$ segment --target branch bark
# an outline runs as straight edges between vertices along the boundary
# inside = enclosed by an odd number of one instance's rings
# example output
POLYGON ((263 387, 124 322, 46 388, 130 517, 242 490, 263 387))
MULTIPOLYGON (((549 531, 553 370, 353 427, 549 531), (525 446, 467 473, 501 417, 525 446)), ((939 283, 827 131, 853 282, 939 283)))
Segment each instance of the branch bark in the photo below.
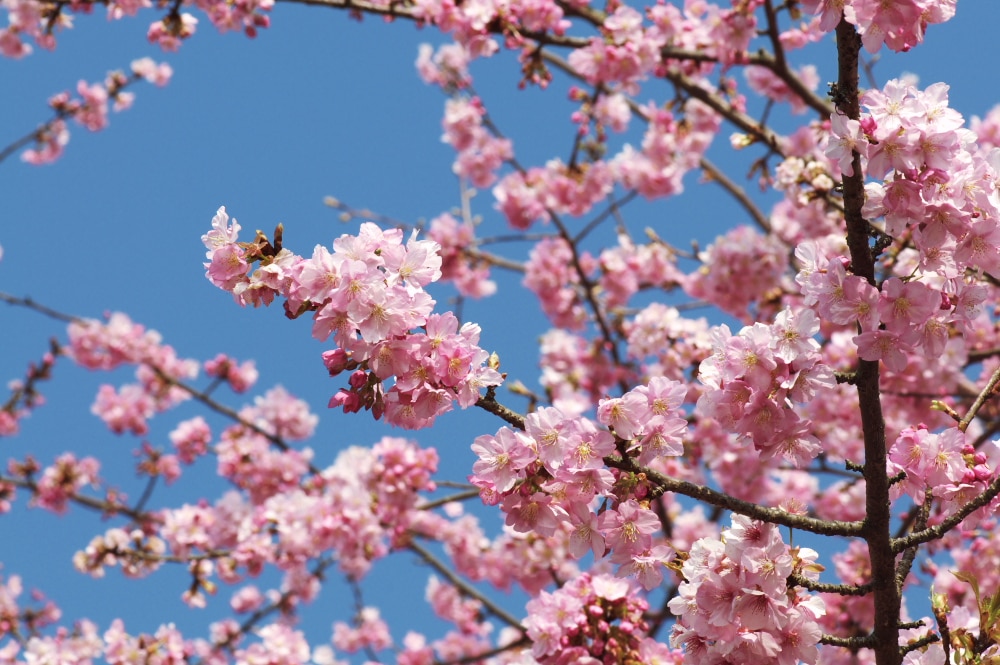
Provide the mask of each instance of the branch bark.
MULTIPOLYGON (((859 360, 856 380, 865 450, 864 476, 866 481, 866 517, 864 521, 863 536, 867 543, 871 562, 875 623, 872 635, 877 665, 900 665, 902 656, 898 646, 899 621, 901 606, 901 595, 896 583, 895 554, 891 537, 891 507, 889 493, 890 482, 886 472, 887 452, 884 421, 879 390, 879 365, 877 361, 859 360)), ((869 227, 861 212, 865 196, 860 155, 855 151, 853 161, 853 175, 843 177, 845 227, 853 272, 875 286, 875 257, 870 246, 869 227)), ((836 30, 838 57, 837 111, 852 119, 860 117, 859 89, 859 59, 861 40, 854 26, 842 19, 836 30)))

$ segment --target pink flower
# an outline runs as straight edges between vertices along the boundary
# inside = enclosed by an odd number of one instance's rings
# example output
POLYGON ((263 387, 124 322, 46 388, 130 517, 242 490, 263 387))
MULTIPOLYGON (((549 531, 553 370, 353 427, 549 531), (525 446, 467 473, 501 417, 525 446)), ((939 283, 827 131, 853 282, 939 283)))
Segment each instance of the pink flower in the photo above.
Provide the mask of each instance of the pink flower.
POLYGON ((251 585, 247 585, 234 594, 231 600, 230 604, 234 612, 241 613, 251 612, 256 610, 264 603, 265 597, 256 586, 251 585))
POLYGON ((604 534, 609 548, 614 552, 612 560, 620 562, 630 560, 632 555, 651 547, 651 535, 661 528, 660 520, 653 511, 641 507, 633 498, 618 505, 617 509, 610 509, 601 514, 599 523, 604 534))
POLYGON ((234 392, 241 393, 245 392, 255 384, 258 374, 254 360, 250 360, 239 363, 224 354, 219 354, 213 360, 204 362, 206 375, 226 380, 234 392))
POLYGON ((559 469, 564 463, 568 455, 570 419, 557 409, 552 407, 544 407, 528 415, 525 420, 526 433, 534 439, 539 459, 552 471, 559 469))
POLYGON ((152 397, 138 385, 127 385, 116 391, 113 386, 105 384, 100 387, 97 398, 91 408, 91 412, 101 418, 114 433, 119 434, 129 431, 138 436, 146 434, 148 430, 148 419, 154 415, 156 409, 152 397))
POLYGON ((509 495, 502 500, 502 508, 506 516, 505 523, 519 533, 533 532, 543 537, 553 535, 560 521, 556 515, 553 498, 539 491, 529 496, 518 494, 509 495))
POLYGON ((854 176, 853 165, 853 159, 854 153, 859 153, 863 160, 867 157, 868 143, 860 124, 857 120, 850 119, 839 113, 834 113, 831 117, 831 133, 836 137, 836 141, 831 140, 826 152, 827 156, 838 161, 839 168, 845 176, 854 176))
POLYGON ((668 561, 675 554, 669 546, 659 545, 645 551, 633 555, 630 561, 623 564, 618 570, 618 574, 622 576, 635 576, 642 587, 648 591, 657 587, 662 583, 664 570, 668 561))
POLYGON ((470 54, 462 44, 444 44, 439 46, 436 52, 431 44, 420 44, 416 67, 421 78, 425 83, 438 85, 445 89, 454 88, 460 89, 472 84, 468 69, 470 54))
POLYGON ((644 395, 635 391, 630 391, 621 398, 609 398, 600 400, 598 408, 598 418, 600 422, 614 429, 616 435, 626 440, 630 440, 642 429, 642 425, 651 415, 648 401, 644 395))
POLYGON ((38 481, 34 504, 59 514, 65 513, 70 498, 74 496, 86 485, 97 485, 100 464, 94 457, 86 457, 78 460, 72 453, 65 453, 56 459, 53 465, 46 467, 38 481))
POLYGON ((785 362, 790 363, 802 356, 806 356, 819 351, 819 343, 813 338, 819 331, 820 325, 814 311, 810 309, 793 310, 787 307, 776 316, 772 329, 775 333, 775 357, 785 362))
POLYGON ((583 502, 573 502, 568 509, 568 516, 573 528, 570 536, 569 551, 574 557, 581 558, 589 551, 593 553, 595 557, 602 557, 605 552, 605 539, 599 524, 598 516, 583 502))
POLYGON ((52 163, 61 156, 65 147, 69 141, 69 133, 63 120, 57 119, 40 129, 36 141, 36 148, 25 150, 21 157, 24 162, 34 165, 38 165, 52 163))
POLYGON ((99 131, 107 126, 108 102, 108 90, 101 84, 88 84, 82 80, 78 82, 77 91, 82 99, 82 103, 73 117, 91 131, 99 131))
POLYGON ((905 352, 909 347, 900 334, 886 330, 873 330, 852 338, 858 348, 858 354, 862 359, 870 361, 882 361, 888 369, 897 372, 903 371, 906 367, 908 361, 905 352))
POLYGON ((334 623, 333 643, 336 648, 349 653, 355 653, 362 649, 378 651, 388 648, 393 644, 386 622, 381 619, 378 609, 373 607, 364 607, 359 611, 355 626, 349 626, 345 623, 339 621, 334 623))
POLYGON ((498 492, 506 492, 512 488, 517 480, 524 476, 524 469, 536 458, 531 439, 525 434, 502 427, 495 436, 484 435, 477 437, 472 445, 472 450, 480 459, 473 464, 473 472, 478 479, 492 483, 498 492))
POLYGON ((941 294, 919 281, 909 281, 904 284, 900 279, 893 277, 883 282, 882 293, 878 306, 880 318, 888 330, 899 332, 925 324, 941 307, 941 294))
POLYGON ((152 43, 157 43, 165 51, 176 51, 180 46, 181 42, 194 34, 198 21, 193 15, 185 12, 180 15, 179 19, 171 19, 169 23, 165 20, 157 21, 151 24, 147 33, 147 39, 152 43))
POLYGON ((203 418, 199 416, 179 423, 169 436, 170 440, 177 449, 179 458, 185 463, 191 464, 200 456, 205 454, 212 439, 211 431, 203 418))
POLYGON ((310 659, 311 651, 307 642, 301 632, 292 630, 289 626, 275 623, 264 626, 255 631, 262 641, 250 645, 244 649, 235 650, 235 664, 240 665, 257 665, 262 662, 271 665, 305 665, 310 659))
POLYGON ((209 250, 206 254, 207 258, 212 259, 213 253, 217 250, 229 244, 237 242, 239 232, 241 227, 234 218, 231 222, 224 206, 220 206, 212 220, 212 230, 203 235, 201 239, 203 243, 209 250))

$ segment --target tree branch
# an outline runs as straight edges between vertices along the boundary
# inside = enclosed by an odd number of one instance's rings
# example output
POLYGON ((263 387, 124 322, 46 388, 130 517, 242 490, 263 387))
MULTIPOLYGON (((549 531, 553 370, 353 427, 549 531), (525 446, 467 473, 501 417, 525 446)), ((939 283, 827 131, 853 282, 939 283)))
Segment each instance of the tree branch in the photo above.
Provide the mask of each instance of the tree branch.
POLYGON ((647 468, 638 466, 631 458, 614 456, 603 458, 607 466, 638 474, 642 474, 654 484, 653 496, 658 496, 667 491, 674 492, 716 507, 724 509, 759 520, 822 535, 857 536, 861 534, 863 523, 826 520, 791 514, 781 509, 767 507, 742 500, 704 486, 669 477, 647 468))
MULTIPOLYGON (((865 450, 864 476, 866 481, 866 517, 864 523, 864 537, 867 543, 871 561, 875 609, 875 622, 873 634, 877 665, 899 665, 901 658, 898 647, 898 619, 901 607, 901 596, 896 584, 895 555, 890 533, 891 523, 890 484, 886 474, 887 455, 884 423, 879 390, 879 365, 877 361, 859 360, 856 380, 865 450)), ((868 224, 861 213, 864 200, 864 178, 859 154, 855 151, 853 157, 853 175, 843 177, 844 211, 853 273, 875 285, 875 259, 869 245, 868 224)), ((837 29, 839 112, 854 120, 860 117, 858 68, 861 40, 854 26, 842 19, 837 29)))
POLYGON ((412 539, 406 546, 436 571, 444 577, 463 594, 480 602, 492 614, 512 627, 520 630, 524 630, 520 621, 495 604, 491 600, 460 577, 441 562, 432 554, 412 539))

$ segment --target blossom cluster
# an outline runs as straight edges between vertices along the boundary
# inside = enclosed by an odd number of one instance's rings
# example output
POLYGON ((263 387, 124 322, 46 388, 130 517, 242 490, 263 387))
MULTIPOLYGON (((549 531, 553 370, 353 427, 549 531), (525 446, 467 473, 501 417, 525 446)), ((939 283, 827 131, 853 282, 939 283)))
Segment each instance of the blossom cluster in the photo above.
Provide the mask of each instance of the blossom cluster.
MULTIPOLYGON (((41 476, 36 482, 32 504, 61 515, 66 512, 70 500, 77 495, 86 486, 95 487, 99 485, 99 477, 100 463, 96 458, 88 456, 79 459, 72 453, 67 452, 60 455, 53 464, 41 470, 41 476)), ((8 470, 16 477, 31 477, 37 469, 30 457, 25 463, 21 464, 11 461, 8 465, 8 470)))
MULTIPOLYGON (((112 665, 131 665, 142 662, 160 665, 181 665, 193 658, 210 665, 233 663, 240 665, 258 665, 265 662, 274 665, 304 665, 310 661, 311 652, 303 634, 281 623, 263 625, 254 631, 257 640, 234 650, 232 659, 224 655, 221 648, 232 646, 228 643, 235 635, 225 621, 213 623, 213 640, 186 638, 174 624, 161 625, 154 633, 129 634, 122 619, 115 619, 102 635, 94 623, 86 620, 78 622, 72 632, 63 628, 53 635, 34 634, 28 639, 10 641, 0 652, 0 661, 7 665, 44 662, 57 662, 79 665, 85 665, 100 659, 112 665)), ((46 625, 40 619, 36 625, 46 625)))
POLYGON ((528 615, 524 622, 527 634, 532 641, 532 656, 540 665, 553 665, 572 662, 590 665, 609 665, 632 662, 670 662, 679 655, 646 636, 648 626, 643 614, 648 608, 646 601, 624 580, 601 574, 583 574, 552 593, 543 592, 526 604, 528 615))
MULTIPOLYGON (((147 575, 167 561, 184 561, 192 578, 183 600, 201 607, 220 581, 234 586, 272 566, 283 573, 280 590, 241 586, 231 598, 233 612, 261 616, 279 609, 286 620, 257 628, 255 642, 235 620, 213 624, 211 641, 186 639, 173 626, 132 637, 117 620, 102 638, 93 626, 12 642, 0 650, 0 663, 81 662, 101 657, 113 665, 144 661, 174 665, 196 659, 206 665, 335 665, 327 646, 313 652, 289 619, 296 605, 316 598, 324 575, 316 561, 333 560, 353 582, 365 576, 377 559, 425 539, 441 543, 459 574, 504 590, 518 583, 532 596, 521 631, 512 626, 495 641, 501 647, 530 639, 530 652, 499 654, 497 663, 815 663, 821 631, 873 625, 870 599, 831 600, 836 618, 792 580, 818 578, 817 552, 783 543, 777 527, 736 514, 723 532, 700 510, 689 510, 655 484, 660 476, 700 482, 707 474, 728 496, 813 510, 824 518, 863 519, 866 486, 860 481, 836 485, 821 498, 819 480, 800 470, 817 457, 861 459, 861 438, 849 416, 820 418, 815 414, 856 411, 835 383, 831 365, 879 359, 895 373, 938 370, 913 361, 914 353, 947 366, 958 332, 975 337, 987 288, 973 283, 975 273, 1000 273, 998 157, 979 151, 939 85, 922 92, 898 80, 864 95, 865 117, 816 122, 788 140, 750 131, 735 143, 763 141, 783 160, 775 186, 784 192, 769 238, 741 227, 697 254, 701 269, 683 276, 672 248, 655 238, 638 246, 620 225, 617 246, 591 256, 565 229, 538 242, 525 265, 525 280, 556 327, 542 339, 542 382, 552 406, 533 405, 520 428, 475 438, 472 484, 505 515, 505 532, 493 541, 454 503, 438 515, 420 496, 436 489, 437 452, 401 439, 384 438, 370 450, 350 448, 321 470, 311 449, 289 446, 312 436, 318 420, 305 403, 279 386, 256 398, 217 436, 200 416, 183 421, 170 434, 174 455, 142 444, 140 471, 169 480, 210 452, 231 491, 219 498, 162 509, 98 536, 73 559, 78 570, 97 576, 117 565, 129 576, 147 575), (824 235, 838 226, 836 174, 853 175, 856 155, 872 177, 865 211, 878 241, 899 240, 878 284, 854 275, 844 249, 824 235), (751 323, 737 332, 681 317, 678 309, 659 302, 630 303, 641 290, 677 288, 751 323), (646 592, 663 586, 667 570, 679 584, 671 649, 648 637, 646 592), (795 245, 801 297, 788 278, 789 249, 795 245), (605 337, 590 341, 597 321, 605 337), (579 571, 592 554, 593 571, 579 571)), ((741 119, 747 103, 725 71, 755 61, 744 70, 750 89, 797 112, 817 106, 815 69, 794 71, 749 49, 758 35, 796 49, 845 19, 859 28, 866 47, 904 50, 922 41, 925 27, 954 14, 954 0, 803 0, 779 8, 794 17, 800 5, 814 18, 779 35, 755 15, 763 2, 656 4, 644 12, 613 2, 604 11, 550 0, 373 1, 365 3, 391 16, 398 12, 452 33, 457 43, 421 52, 417 65, 423 79, 455 95, 446 103, 443 139, 457 151, 454 172, 477 187, 493 186, 497 206, 514 228, 590 213, 618 188, 650 199, 679 193, 686 173, 698 168, 723 119, 741 119), (513 144, 493 129, 480 98, 467 95, 470 61, 497 51, 496 32, 520 55, 525 81, 546 82, 542 50, 573 44, 564 64, 594 89, 570 92, 578 138, 571 158, 501 174, 513 160, 513 144), (633 104, 645 77, 670 79, 679 94, 673 105, 633 104), (607 155, 606 129, 623 133, 635 116, 647 122, 641 145, 607 155), (571 24, 568 15, 597 29, 574 41, 558 41, 571 24)), ((282 246, 281 231, 241 241, 239 225, 220 207, 205 237, 207 278, 242 305, 268 305, 281 297, 288 318, 311 315, 313 337, 336 344, 322 356, 328 373, 348 377, 328 406, 372 413, 406 429, 427 427, 454 405, 482 404, 480 390, 500 385, 499 362, 479 347, 480 328, 435 310, 428 285, 447 278, 466 296, 490 295, 489 259, 477 251, 474 223, 443 215, 429 225, 429 241, 368 223, 303 257, 282 246)), ((193 394, 180 385, 199 371, 151 332, 116 314, 105 323, 77 322, 70 329, 70 356, 87 368, 138 365, 136 385, 101 388, 94 410, 113 431, 145 435, 149 418, 193 394)), ((983 491, 998 461, 994 446, 972 446, 959 428, 904 427, 890 452, 887 472, 902 474, 892 491, 939 502, 931 522, 983 491)), ((435 613, 456 627, 436 643, 410 633, 396 654, 401 665, 472 660, 495 648, 481 600, 432 578, 426 596, 435 613)), ((45 470, 30 461, 9 468, 16 483, 30 486, 37 505, 62 513, 86 486, 101 487, 96 460, 66 454, 45 470)), ((121 76, 52 101, 60 122, 71 117, 93 130, 105 126, 110 102, 128 106, 121 76)), ((377 609, 364 607, 351 624, 336 622, 331 645, 348 653, 381 651, 395 645, 377 609)), ((267 25, 272 0, 195 0, 217 26, 250 34, 267 25)), ((23 56, 26 35, 48 42, 36 0, 5 0, 12 24, 0 34, 0 50, 23 56)), ((203 364, 208 376, 242 394, 256 382, 256 367, 222 354, 203 364)), ((169 51, 193 34, 198 21, 177 4, 147 35, 169 51)), ((863 585, 867 554, 859 542, 836 560, 841 578, 863 585)), ((133 14, 149 0, 111 0, 112 18, 133 14)), ((0 586, 0 637, 17 592, 0 586)), ((54 123, 50 146, 32 160, 54 159, 65 142, 54 123)), ((144 63, 133 75, 164 78, 166 71, 144 63)), ((0 513, 14 485, 0 481, 0 513)), ((911 411, 887 414, 891 432, 911 411)), ((992 504, 974 517, 992 527, 992 504)))
MULTIPOLYGON (((92 540, 73 560, 79 570, 101 577, 107 567, 120 566, 131 576, 145 575, 156 569, 168 554, 179 558, 210 553, 216 564, 193 571, 203 588, 211 588, 210 575, 214 572, 224 582, 232 584, 242 581, 244 573, 256 576, 267 566, 275 566, 285 573, 285 587, 303 600, 311 599, 319 589, 306 564, 326 552, 336 552, 340 569, 356 580, 367 574, 374 562, 405 541, 399 539, 414 525, 425 521, 415 499, 418 493, 436 489, 431 477, 437 466, 437 453, 401 439, 386 437, 371 449, 350 448, 342 452, 333 464, 313 476, 308 465, 311 452, 252 449, 252 435, 240 436, 238 424, 223 433, 219 447, 236 446, 219 453, 219 472, 246 493, 230 491, 213 504, 186 505, 161 511, 161 525, 153 532, 113 528, 92 540)), ((205 603, 201 592, 185 595, 186 602, 196 605, 205 603)), ((252 602, 249 596, 242 603, 252 602)))
MULTIPOLYGON (((906 493, 918 504, 922 504, 926 499, 928 489, 937 502, 936 509, 944 515, 955 511, 983 492, 995 476, 995 467, 1000 458, 1000 442, 991 442, 977 449, 967 438, 965 433, 956 426, 935 434, 922 425, 903 429, 890 449, 886 471, 891 475, 901 474, 902 478, 893 488, 899 494, 906 493)), ((963 524, 971 529, 976 523, 993 514, 999 501, 995 501, 978 511, 963 524)))
POLYGON ((467 179, 476 187, 488 187, 496 180, 495 173, 505 162, 513 157, 511 142, 507 139, 496 137, 482 124, 486 112, 478 97, 467 98, 455 97, 447 102, 444 116, 442 121, 445 132, 442 139, 454 148, 458 154, 453 169, 456 174, 467 179))
POLYGON ((997 159, 994 151, 978 150, 973 132, 963 127, 962 116, 948 107, 947 85, 935 84, 922 91, 902 80, 892 80, 881 90, 872 90, 863 95, 862 102, 869 111, 860 121, 869 145, 858 142, 857 151, 867 158, 869 175, 880 177, 888 174, 884 182, 868 184, 866 211, 872 218, 885 217, 885 232, 895 238, 909 232, 920 255, 920 268, 948 279, 957 277, 967 269, 995 272, 1000 269, 1000 257, 995 248, 1000 202, 995 184, 997 177, 997 159))
MULTIPOLYGON (((0 55, 15 58, 27 57, 32 51, 32 46, 25 40, 29 39, 46 49, 54 49, 57 43, 54 27, 72 28, 74 12, 91 13, 90 5, 70 5, 53 8, 42 0, 10 0, 2 3, 8 14, 8 25, 0 30, 0 55)), ((256 36, 258 29, 269 27, 270 19, 268 12, 273 8, 273 0, 239 0, 232 2, 217 0, 195 0, 184 4, 193 4, 206 13, 214 26, 222 32, 240 30, 250 37, 256 36)), ((150 24, 147 33, 147 39, 167 51, 177 51, 182 41, 194 35, 198 21, 191 13, 178 11, 176 7, 163 18, 150 24)), ((140 10, 153 7, 154 3, 149 0, 111 0, 106 3, 108 20, 117 20, 135 16, 140 10)))
POLYGON ((905 51, 922 42, 927 25, 946 22, 954 16, 957 0, 901 0, 888 3, 877 0, 802 0, 803 10, 820 15, 819 28, 825 31, 832 31, 842 18, 857 27, 865 49, 874 54, 884 45, 894 51, 905 51))
POLYGON ((584 215, 606 198, 616 183, 650 198, 677 194, 683 190, 682 180, 684 175, 697 166, 700 157, 708 147, 720 124, 719 116, 698 100, 690 100, 684 106, 685 117, 681 120, 669 111, 651 106, 642 109, 649 123, 639 151, 628 144, 610 160, 594 160, 587 163, 568 165, 554 159, 543 167, 533 167, 524 172, 516 171, 504 176, 493 190, 497 206, 514 228, 525 229, 538 220, 548 220, 552 214, 584 215))
POLYGON ((901 373, 914 353, 933 359, 942 356, 954 334, 971 334, 987 293, 985 286, 975 283, 974 274, 1000 271, 1000 255, 995 248, 1000 220, 1000 201, 995 184, 997 176, 996 155, 976 147, 974 132, 963 128, 961 115, 947 107, 947 86, 938 83, 921 92, 902 80, 888 82, 883 90, 868 91, 861 99, 870 112, 857 121, 834 116, 832 126, 836 140, 831 140, 827 153, 845 173, 852 172, 852 155, 860 155, 868 173, 886 180, 867 184, 865 214, 870 219, 882 218, 887 238, 904 240, 913 247, 901 249, 893 267, 895 274, 877 287, 848 272, 848 259, 813 242, 800 245, 795 253, 802 267, 796 279, 807 299, 825 321, 861 328, 855 339, 862 359, 883 361, 889 369, 901 373))
POLYGON ((679 587, 679 595, 669 601, 669 607, 678 618, 671 637, 672 644, 685 648, 685 662, 695 665, 723 662, 758 663, 762 665, 773 663, 816 662, 821 629, 817 621, 825 612, 822 599, 787 585, 787 578, 794 573, 816 581, 819 570, 814 563, 819 553, 807 548, 791 548, 783 542, 777 526, 736 515, 730 528, 724 530, 719 538, 703 538, 695 543, 681 568, 684 580, 679 587))
POLYGON ((712 353, 708 322, 704 319, 690 319, 685 317, 675 308, 659 303, 652 303, 638 312, 626 325, 628 356, 637 359, 651 358, 655 359, 646 365, 646 372, 652 376, 664 376, 676 380, 686 380, 689 368, 695 367, 712 353))
POLYGON ((591 409, 610 392, 622 375, 621 370, 612 363, 599 345, 588 340, 583 335, 568 332, 560 328, 553 328, 542 336, 540 342, 542 375, 540 381, 552 397, 552 405, 567 415, 579 415, 591 409))
POLYGON ((441 45, 436 49, 428 43, 420 45, 416 65, 419 76, 425 83, 439 86, 446 90, 455 90, 468 87, 472 81, 468 69, 470 62, 470 55, 468 51, 463 45, 455 43, 441 45))
POLYGON ((685 290, 690 295, 704 300, 735 316, 745 318, 754 304, 759 308, 782 287, 787 264, 787 248, 774 237, 761 235, 749 226, 739 226, 716 239, 705 251, 698 254, 702 266, 685 280, 685 290))
POLYGON ((867 91, 860 100, 867 110, 858 121, 835 115, 832 120, 833 136, 826 153, 847 173, 853 173, 852 157, 859 154, 868 174, 885 180, 866 185, 865 215, 870 219, 884 218, 884 231, 892 239, 906 239, 914 249, 901 251, 896 276, 886 280, 877 288, 847 271, 847 260, 842 256, 829 256, 813 245, 798 248, 797 255, 804 265, 797 278, 807 299, 824 319, 841 325, 857 325, 862 332, 855 339, 862 359, 880 360, 897 373, 906 367, 909 354, 918 353, 928 358, 939 358, 954 333, 970 334, 987 293, 984 286, 975 284, 971 274, 1000 272, 1000 252, 996 249, 1000 233, 1000 198, 996 187, 998 162, 996 151, 977 147, 975 133, 963 127, 962 116, 948 107, 947 85, 937 84, 920 91, 905 80, 890 80, 883 88, 867 91))
POLYGON ((626 305, 631 297, 644 288, 658 288, 666 290, 685 282, 684 276, 676 265, 676 252, 660 240, 656 240, 643 244, 636 243, 626 234, 618 234, 618 245, 605 248, 599 256, 599 263, 601 268, 600 285, 605 306, 612 309, 626 305))
POLYGON ((431 220, 427 232, 429 239, 438 243, 441 260, 441 280, 452 282, 459 293, 467 297, 478 298, 490 296, 496 292, 497 284, 490 278, 490 268, 488 263, 470 257, 469 250, 475 248, 475 226, 467 221, 460 222, 447 212, 431 220))
POLYGON ((535 245, 525 266, 524 285, 534 292, 539 299, 542 309, 555 327, 571 331, 578 331, 583 329, 587 321, 587 314, 579 289, 580 278, 574 264, 578 262, 584 273, 589 274, 595 266, 594 258, 586 253, 576 257, 571 246, 563 238, 545 238, 535 245))
POLYGON ((478 346, 480 328, 473 323, 460 324, 452 313, 432 314, 435 302, 424 288, 441 277, 439 246, 435 242, 412 237, 404 243, 401 229, 383 230, 371 223, 363 224, 357 236, 344 235, 333 242, 333 252, 318 244, 310 258, 299 257, 286 248, 273 246, 259 235, 254 243, 238 242, 239 224, 220 208, 213 220, 213 230, 201 238, 208 249, 207 277, 217 286, 232 293, 240 304, 270 304, 278 295, 286 298, 285 311, 292 317, 313 311, 313 336, 324 342, 332 335, 337 348, 324 353, 323 360, 331 375, 350 371, 349 386, 331 398, 330 407, 341 406, 348 413, 370 408, 378 419, 384 414, 389 423, 412 429, 426 427, 456 401, 464 408, 476 403, 483 387, 499 385, 502 379, 496 369, 486 364, 489 355, 478 346), (382 383, 394 376, 396 382, 386 391, 382 383))
POLYGON ((698 378, 707 389, 697 401, 698 414, 713 418, 729 431, 749 439, 765 459, 780 455, 797 466, 803 466, 821 452, 822 447, 813 434, 810 419, 800 417, 792 402, 803 403, 811 401, 817 392, 835 386, 832 370, 823 363, 819 345, 813 337, 819 332, 819 320, 811 310, 784 309, 771 325, 760 323, 745 327, 734 336, 724 323, 713 331, 713 354, 699 365, 698 378))
POLYGON ((598 410, 598 421, 614 432, 598 428, 588 418, 569 416, 551 406, 527 415, 524 432, 502 427, 495 435, 478 436, 471 447, 478 457, 469 480, 480 488, 482 498, 490 504, 500 504, 508 523, 515 531, 550 536, 563 527, 570 527, 569 552, 579 558, 592 551, 598 558, 610 553, 610 561, 620 565, 619 574, 636 576, 644 588, 651 588, 662 582, 662 567, 672 554, 672 550, 652 537, 660 530, 659 518, 642 502, 644 490, 639 486, 624 489, 617 484, 621 478, 606 468, 604 458, 620 451, 615 440, 622 442, 621 450, 644 465, 683 453, 682 437, 688 425, 679 410, 687 392, 685 385, 663 378, 652 378, 647 385, 637 387, 620 398, 603 399, 598 410), (614 504, 595 515, 592 505, 596 500, 614 498, 614 504))
POLYGON ((223 354, 218 354, 215 358, 204 363, 204 368, 206 375, 213 377, 228 384, 235 393, 244 393, 257 382, 258 374, 255 363, 252 359, 241 363, 223 354))
POLYGON ((175 384, 179 381, 194 378, 198 372, 198 363, 194 360, 178 358, 173 348, 163 343, 159 334, 133 322, 123 313, 113 313, 105 323, 94 320, 80 320, 69 325, 69 346, 66 352, 75 362, 89 369, 109 370, 124 364, 135 364, 137 383, 127 384, 119 388, 106 384, 101 386, 92 411, 102 419, 113 432, 120 433, 127 431, 143 436, 148 430, 148 420, 157 413, 165 411, 190 398, 188 393, 175 384))
POLYGON ((131 76, 119 71, 110 72, 104 81, 90 84, 82 80, 77 85, 77 97, 72 96, 68 91, 60 93, 49 99, 49 105, 55 113, 55 118, 42 126, 35 133, 35 147, 25 151, 21 156, 24 161, 36 165, 50 163, 59 158, 68 142, 70 136, 66 121, 71 119, 92 131, 99 131, 107 127, 109 110, 120 111, 128 109, 134 101, 134 93, 124 90, 138 80, 145 80, 161 87, 166 85, 172 75, 172 69, 165 63, 157 64, 147 57, 131 63, 131 76))

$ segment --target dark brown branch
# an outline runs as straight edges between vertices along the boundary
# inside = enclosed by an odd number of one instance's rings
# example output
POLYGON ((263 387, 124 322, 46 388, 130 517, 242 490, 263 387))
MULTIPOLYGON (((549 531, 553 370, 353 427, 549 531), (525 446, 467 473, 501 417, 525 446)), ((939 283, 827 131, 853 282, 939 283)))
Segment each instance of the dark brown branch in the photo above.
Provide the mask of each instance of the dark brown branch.
POLYGON ((784 157, 784 153, 779 136, 766 127, 762 126, 754 119, 683 74, 676 72, 666 74, 665 78, 689 96, 702 102, 740 129, 768 147, 771 151, 784 157))
POLYGON ((759 65, 767 68, 778 77, 801 99, 824 119, 828 118, 833 111, 831 106, 803 84, 800 78, 793 73, 789 67, 780 38, 777 13, 773 5, 773 0, 766 0, 764 7, 767 23, 767 34, 773 48, 773 56, 762 52, 759 56, 759 65))
MULTIPOLYGON (((896 584, 895 555, 890 533, 891 523, 890 484, 886 474, 887 455, 884 420, 879 391, 879 361, 859 360, 856 380, 864 439, 865 454, 864 475, 866 482, 866 518, 864 524, 864 537, 867 543, 871 560, 875 610, 874 645, 877 665, 899 665, 901 658, 898 647, 898 620, 901 608, 901 596, 896 584)), ((855 152, 853 158, 853 175, 843 177, 844 212, 853 273, 875 285, 875 258, 869 246, 869 226, 862 214, 864 199, 864 178, 859 154, 855 152)), ((842 19, 836 30, 838 57, 838 111, 852 119, 860 118, 858 75, 861 40, 854 26, 842 19)))
POLYGON ((47 122, 32 132, 11 143, 0 151, 0 162, 4 161, 19 150, 39 140, 47 129, 54 125, 55 119, 47 122))
POLYGON ((814 592, 821 593, 831 593, 843 596, 863 596, 869 594, 873 588, 870 582, 862 585, 856 585, 821 583, 810 580, 794 573, 793 575, 789 576, 788 581, 793 584, 814 592))
POLYGON ((523 416, 503 405, 498 402, 495 397, 495 387, 489 387, 485 396, 480 398, 476 403, 476 406, 498 416, 509 424, 518 429, 524 431, 525 429, 525 421, 523 416))
POLYGON ((862 648, 871 648, 874 644, 874 637, 870 635, 845 638, 828 635, 823 635, 820 639, 821 644, 841 647, 855 651, 862 648))
POLYGON ((667 491, 674 492, 713 506, 763 521, 822 535, 857 536, 862 532, 862 522, 850 522, 827 520, 792 514, 780 509, 763 506, 739 499, 707 487, 669 477, 647 468, 638 466, 632 459, 613 456, 604 458, 605 463, 610 467, 638 474, 643 474, 654 486, 653 496, 658 496, 667 491))
POLYGON ((942 538, 945 534, 954 528, 967 517, 980 508, 984 507, 1000 494, 1000 477, 996 477, 987 487, 984 491, 966 504, 960 509, 934 526, 914 532, 904 537, 892 539, 891 546, 893 552, 898 553, 925 543, 942 538))
POLYGON ((583 229, 574 236, 573 240, 574 244, 581 241, 592 231, 608 218, 619 214, 620 209, 635 199, 638 195, 637 190, 630 190, 620 201, 613 198, 607 208, 600 213, 593 219, 585 225, 583 229))
POLYGON ((941 640, 940 636, 934 633, 928 633, 928 634, 916 640, 901 647, 900 648, 901 655, 923 648, 923 647, 937 642, 941 640))

